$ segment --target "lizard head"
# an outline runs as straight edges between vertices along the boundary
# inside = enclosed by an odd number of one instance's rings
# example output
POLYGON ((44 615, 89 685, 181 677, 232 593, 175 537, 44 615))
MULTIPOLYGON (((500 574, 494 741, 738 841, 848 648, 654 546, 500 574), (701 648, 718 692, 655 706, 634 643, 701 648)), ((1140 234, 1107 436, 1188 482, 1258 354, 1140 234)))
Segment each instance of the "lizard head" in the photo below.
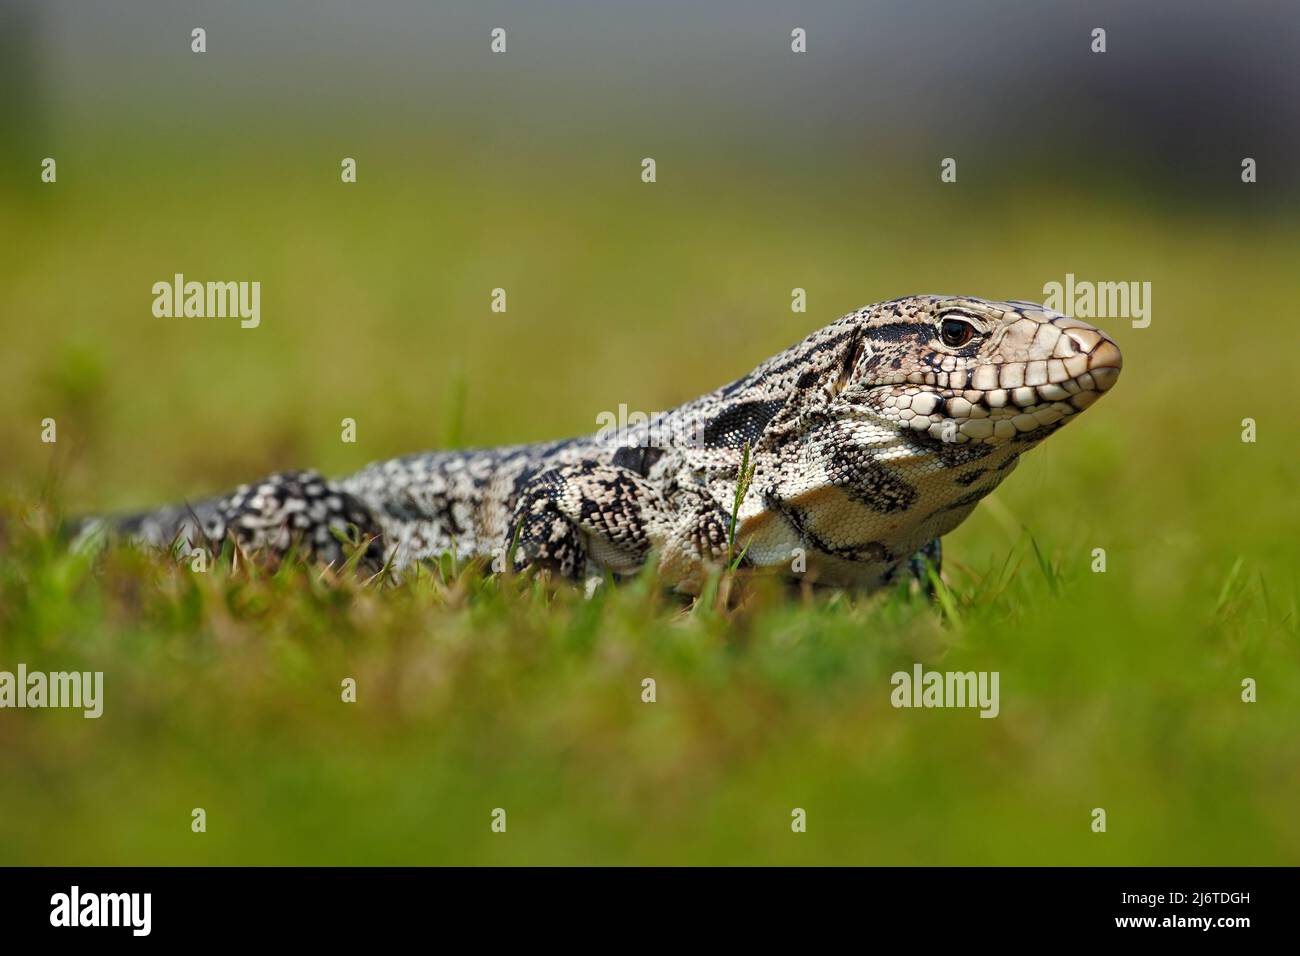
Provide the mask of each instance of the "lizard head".
POLYGON ((995 302, 963 297, 917 296, 884 303, 854 315, 859 330, 837 385, 841 401, 869 408, 874 418, 889 421, 897 432, 908 429, 944 443, 996 445, 1037 442, 1086 409, 1115 384, 1123 364, 1120 349, 1104 332, 1086 323, 1027 302, 995 302))

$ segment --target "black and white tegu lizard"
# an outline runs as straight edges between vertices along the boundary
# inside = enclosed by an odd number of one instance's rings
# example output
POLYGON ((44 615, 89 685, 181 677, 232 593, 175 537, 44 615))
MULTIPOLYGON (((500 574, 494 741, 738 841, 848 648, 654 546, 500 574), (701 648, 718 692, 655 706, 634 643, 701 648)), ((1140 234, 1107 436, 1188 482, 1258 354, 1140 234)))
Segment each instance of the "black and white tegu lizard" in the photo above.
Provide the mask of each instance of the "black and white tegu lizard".
POLYGON ((87 524, 158 546, 236 538, 242 547, 280 555, 293 545, 327 563, 344 557, 336 530, 369 542, 367 562, 397 569, 448 552, 543 568, 567 578, 634 574, 653 553, 666 580, 685 591, 697 591, 708 568, 728 559, 729 525, 746 444, 753 475, 738 510, 735 543, 746 565, 797 568, 818 584, 867 588, 880 586, 926 557, 938 563, 938 539, 956 527, 1014 469, 1019 456, 1091 405, 1116 382, 1123 362, 1117 345, 1097 328, 1031 303, 918 295, 862 308, 819 330, 731 383, 620 433, 478 450, 429 452, 374 464, 349 477, 330 479, 312 471, 273 474, 220 498, 87 524))

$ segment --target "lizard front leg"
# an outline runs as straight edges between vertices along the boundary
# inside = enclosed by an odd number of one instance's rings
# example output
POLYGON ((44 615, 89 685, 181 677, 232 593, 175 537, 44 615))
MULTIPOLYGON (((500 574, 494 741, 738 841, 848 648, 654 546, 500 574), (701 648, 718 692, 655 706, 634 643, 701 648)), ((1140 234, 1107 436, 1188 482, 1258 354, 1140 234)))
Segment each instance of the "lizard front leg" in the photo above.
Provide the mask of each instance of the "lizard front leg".
MULTIPOLYGON (((702 487, 677 486, 670 489, 668 496, 671 517, 669 533, 663 548, 660 570, 665 581, 685 593, 698 594, 703 586, 709 567, 723 565, 728 559, 730 517, 702 487)), ((742 549, 739 540, 735 549, 742 549)))
POLYGON ((593 570, 608 570, 623 576, 640 570, 652 548, 664 542, 668 528, 668 512, 661 495, 646 479, 632 470, 615 465, 581 462, 544 469, 529 479, 520 492, 510 525, 511 538, 506 545, 516 544, 513 559, 516 570, 535 565, 565 578, 579 580, 593 570))
POLYGON ((907 573, 918 582, 925 593, 933 597, 935 592, 935 588, 928 574, 927 567, 932 567, 936 575, 942 574, 942 546, 940 537, 936 537, 910 557, 905 566, 907 573))

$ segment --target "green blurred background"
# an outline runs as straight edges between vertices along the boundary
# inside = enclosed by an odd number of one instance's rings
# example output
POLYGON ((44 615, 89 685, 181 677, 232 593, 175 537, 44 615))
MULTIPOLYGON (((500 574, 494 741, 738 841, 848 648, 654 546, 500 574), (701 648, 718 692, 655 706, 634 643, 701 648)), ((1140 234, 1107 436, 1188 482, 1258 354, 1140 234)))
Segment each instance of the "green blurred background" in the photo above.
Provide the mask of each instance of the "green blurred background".
POLYGON ((1297 469, 1288 388, 1300 378, 1293 311, 1299 246, 1294 3, 1234 11, 1174 2, 1068 11, 1027 3, 714 5, 571 2, 545 5, 11 3, 0 14, 0 323, 6 535, 0 569, 0 668, 104 668, 109 701, 99 722, 57 712, 0 712, 0 863, 309 862, 1300 863, 1300 656, 1296 645, 1297 469), (541 439, 593 430, 602 410, 667 408, 733 378, 815 327, 865 303, 922 291, 1037 300, 1068 272, 1086 280, 1151 282, 1153 323, 1101 322, 1125 350, 1125 375, 1107 400, 1039 451, 947 541, 957 618, 901 597, 798 602, 769 597, 741 616, 691 612, 636 588, 585 604, 425 583, 390 594, 218 577, 196 583, 128 555, 91 574, 25 536, 39 499, 70 512, 136 507, 215 492, 278 467, 316 466, 333 474, 422 448, 541 439), (916 661, 1002 673, 1003 716, 890 710, 887 675, 916 661), (179 272, 195 280, 260 280, 262 323, 152 317, 152 284, 179 272), (359 704, 337 703, 338 676, 360 676, 359 704), (488 834, 489 809, 511 811, 508 839, 488 834), (644 675, 662 675, 659 704, 638 702, 644 675), (209 808, 210 833, 189 833, 190 807, 209 808), (789 833, 790 807, 809 809, 809 834, 789 833), (1094 806, 1109 808, 1110 833, 1088 831, 1094 806), (789 53, 792 27, 808 29, 809 53, 789 53), (508 53, 487 52, 494 26, 508 30, 508 53), (1259 703, 1238 701, 1245 676, 1260 681, 1259 703), (1092 27, 1108 29, 1108 53, 1089 52, 1092 27), (358 183, 339 183, 342 157, 358 160, 358 183), (58 159, 58 184, 39 182, 43 157, 58 159), (193 26, 208 30, 208 53, 188 51, 193 26), (958 182, 940 183, 939 160, 957 158, 958 182), (44 417, 58 420, 58 445, 39 442, 44 417), (357 444, 338 440, 342 417, 357 419, 357 444), (1107 574, 1087 570, 1094 547, 1108 550, 1107 574), (807 315, 788 308, 794 286, 808 290, 807 315), (508 313, 489 311, 492 288, 508 290, 508 313), (1245 156, 1259 161, 1259 183, 1240 182, 1245 156), (658 161, 658 183, 639 181, 644 156, 658 161), (1258 421, 1258 443, 1239 440, 1244 417, 1258 421))

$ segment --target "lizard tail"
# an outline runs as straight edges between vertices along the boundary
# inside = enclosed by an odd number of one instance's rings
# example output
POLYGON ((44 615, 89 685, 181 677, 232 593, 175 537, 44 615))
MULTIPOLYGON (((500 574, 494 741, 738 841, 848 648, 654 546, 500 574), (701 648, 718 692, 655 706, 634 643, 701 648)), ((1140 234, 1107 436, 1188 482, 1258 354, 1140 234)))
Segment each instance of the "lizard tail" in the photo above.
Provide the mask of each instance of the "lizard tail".
POLYGON ((220 523, 222 498, 214 497, 196 502, 158 508, 134 513, 84 516, 73 520, 66 526, 66 535, 75 551, 95 547, 111 539, 122 539, 157 548, 169 548, 181 544, 189 546, 203 541, 208 530, 216 531, 220 523))
POLYGON ((315 471, 275 473, 254 483, 243 485, 227 495, 125 515, 90 517, 72 523, 72 548, 86 548, 115 537, 158 548, 204 547, 217 552, 227 536, 233 536, 243 548, 282 555, 296 545, 312 557, 332 562, 347 556, 338 535, 369 541, 366 563, 382 562, 379 524, 364 503, 315 471))

